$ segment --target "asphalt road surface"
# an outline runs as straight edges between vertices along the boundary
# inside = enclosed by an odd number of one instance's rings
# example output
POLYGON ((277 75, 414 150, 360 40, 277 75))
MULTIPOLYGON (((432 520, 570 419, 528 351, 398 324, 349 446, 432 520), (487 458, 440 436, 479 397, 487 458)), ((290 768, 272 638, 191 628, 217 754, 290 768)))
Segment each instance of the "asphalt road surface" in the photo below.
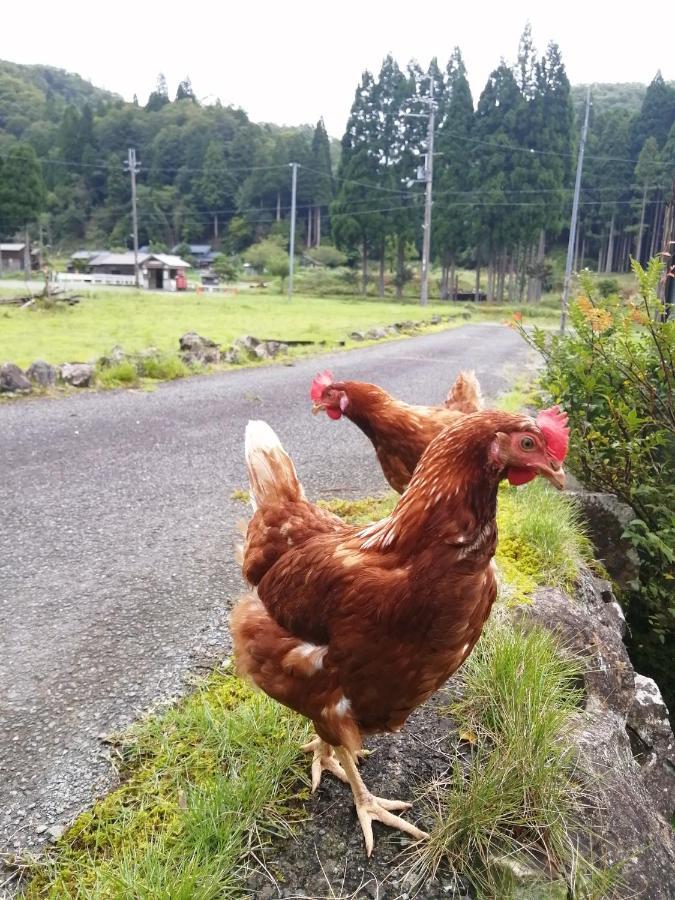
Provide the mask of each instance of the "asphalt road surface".
POLYGON ((533 359, 515 332, 497 325, 468 325, 453 330, 277 366, 239 370, 164 384, 154 392, 118 391, 0 404, 0 852, 38 845, 48 837, 47 829, 67 820, 111 784, 111 770, 100 737, 124 725, 151 706, 184 690, 185 676, 206 659, 228 655, 227 610, 243 588, 233 556, 237 520, 247 516, 247 508, 231 497, 233 490, 247 487, 243 455, 243 433, 248 418, 263 418, 272 425, 291 454, 309 496, 357 496, 384 490, 386 485, 369 442, 350 422, 311 416, 308 390, 316 369, 330 368, 337 377, 376 382, 406 402, 440 403, 460 368, 474 368, 488 398, 507 390, 533 359))

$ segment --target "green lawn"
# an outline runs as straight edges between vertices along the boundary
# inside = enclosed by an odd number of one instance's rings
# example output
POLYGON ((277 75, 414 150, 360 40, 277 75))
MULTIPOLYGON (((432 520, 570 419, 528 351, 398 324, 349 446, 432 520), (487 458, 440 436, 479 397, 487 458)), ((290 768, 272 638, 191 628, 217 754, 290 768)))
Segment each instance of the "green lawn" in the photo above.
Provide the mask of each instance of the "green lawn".
POLYGON ((67 361, 86 361, 101 356, 118 343, 130 352, 153 346, 168 351, 178 351, 178 338, 185 332, 194 330, 225 345, 244 333, 267 339, 344 340, 349 332, 409 319, 428 319, 435 313, 449 314, 448 304, 433 304, 422 310, 417 303, 351 299, 321 299, 299 296, 289 303, 285 296, 252 294, 226 298, 218 295, 164 295, 135 292, 101 292, 84 298, 77 306, 42 310, 30 308, 0 307, 0 362, 11 361, 23 367, 38 357, 55 364, 67 361))

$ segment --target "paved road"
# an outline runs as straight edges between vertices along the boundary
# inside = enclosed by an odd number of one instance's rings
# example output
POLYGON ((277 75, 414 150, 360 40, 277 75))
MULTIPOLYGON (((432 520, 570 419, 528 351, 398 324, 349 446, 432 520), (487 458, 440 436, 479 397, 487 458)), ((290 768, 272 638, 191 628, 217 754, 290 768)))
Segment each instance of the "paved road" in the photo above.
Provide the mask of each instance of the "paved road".
POLYGON ((0 405, 0 851, 40 843, 39 830, 64 821, 110 783, 110 769, 98 737, 126 723, 151 704, 180 692, 186 674, 203 658, 227 653, 227 607, 242 589, 232 554, 236 521, 247 513, 231 496, 233 489, 246 487, 242 436, 248 418, 264 418, 275 428, 292 455, 309 495, 361 495, 386 488, 369 443, 351 423, 310 416, 308 389, 317 366, 331 368, 337 376, 376 382, 410 402, 439 402, 460 368, 475 368, 488 397, 508 389, 513 377, 532 358, 516 333, 496 325, 468 325, 458 329, 280 366, 243 370, 162 385, 153 393, 120 391, 0 405))

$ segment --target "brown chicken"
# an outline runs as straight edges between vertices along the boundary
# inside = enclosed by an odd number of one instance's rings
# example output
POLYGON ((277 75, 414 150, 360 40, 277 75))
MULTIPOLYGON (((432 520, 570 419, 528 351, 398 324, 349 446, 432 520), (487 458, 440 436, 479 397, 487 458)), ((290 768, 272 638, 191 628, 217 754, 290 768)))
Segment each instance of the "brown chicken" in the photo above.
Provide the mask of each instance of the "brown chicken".
POLYGON ((424 450, 440 431, 464 415, 478 411, 482 408, 482 398, 479 384, 473 372, 461 372, 451 388, 443 406, 412 406, 391 397, 386 391, 374 384, 352 381, 334 382, 332 374, 327 371, 317 375, 312 382, 310 396, 313 401, 313 413, 325 411, 330 418, 339 419, 344 415, 357 425, 371 441, 386 479, 392 488, 400 494, 406 488, 424 450))
POLYGON ((397 815, 411 804, 375 797, 368 791, 355 765, 364 734, 400 730, 410 713, 439 688, 473 651, 498 590, 491 562, 497 545, 496 512, 498 484, 503 477, 520 484, 541 474, 560 488, 564 482, 562 464, 567 448, 566 416, 555 408, 539 414, 538 419, 501 412, 475 412, 456 421, 429 444, 405 493, 390 516, 364 528, 337 524, 305 499, 292 462, 271 429, 264 422, 251 422, 247 428, 246 455, 256 510, 249 524, 245 554, 245 571, 254 558, 257 589, 242 598, 232 612, 231 625, 237 668, 270 696, 312 720, 318 736, 303 749, 313 751, 312 782, 315 790, 324 770, 350 784, 369 856, 373 846, 373 819, 422 839, 426 833, 397 815))

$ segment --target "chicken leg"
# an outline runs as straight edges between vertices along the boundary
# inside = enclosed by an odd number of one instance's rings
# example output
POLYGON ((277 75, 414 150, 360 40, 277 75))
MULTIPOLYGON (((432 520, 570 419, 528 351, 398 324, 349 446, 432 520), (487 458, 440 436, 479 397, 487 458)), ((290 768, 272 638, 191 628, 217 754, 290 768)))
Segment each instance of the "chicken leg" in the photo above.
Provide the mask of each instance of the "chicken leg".
POLYGON ((313 752, 313 758, 311 770, 312 780, 312 793, 315 793, 319 786, 323 772, 326 770, 345 783, 350 783, 347 775, 335 756, 333 747, 316 735, 309 743, 303 745, 301 749, 305 752, 313 752))
POLYGON ((391 812, 408 810, 412 804, 404 801, 392 800, 376 797, 368 790, 359 773, 351 753, 345 747, 335 747, 335 754, 352 789, 358 818, 363 832, 367 854, 370 858, 374 844, 372 821, 376 820, 390 827, 399 829, 417 840, 428 838, 429 834, 391 812))

